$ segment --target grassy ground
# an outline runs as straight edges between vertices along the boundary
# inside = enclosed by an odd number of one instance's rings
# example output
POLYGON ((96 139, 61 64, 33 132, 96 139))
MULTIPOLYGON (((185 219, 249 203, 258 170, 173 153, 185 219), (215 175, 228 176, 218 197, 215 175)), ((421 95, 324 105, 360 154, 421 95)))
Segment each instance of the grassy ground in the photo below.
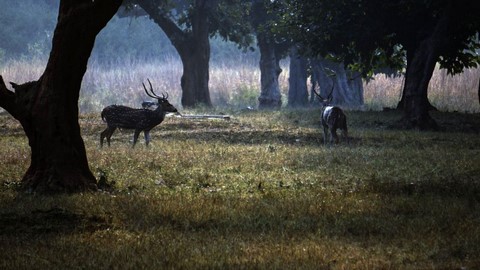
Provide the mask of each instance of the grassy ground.
POLYGON ((230 268, 329 269, 461 269, 474 269, 480 265, 480 114, 431 113, 445 129, 443 133, 392 130, 387 127, 399 118, 396 112, 348 112, 351 140, 329 148, 323 145, 318 124, 318 109, 294 111, 234 113, 231 121, 207 120, 189 120, 170 117, 152 132, 151 148, 147 148, 141 143, 134 149, 130 148, 131 131, 115 132, 111 148, 99 149, 99 133, 105 127, 97 114, 81 116, 81 124, 91 168, 97 175, 105 174, 109 181, 115 181, 115 191, 70 195, 46 196, 22 194, 15 190, 19 180, 29 164, 29 148, 20 126, 7 115, 0 116, 0 269, 132 269, 197 268, 220 269, 230 268))

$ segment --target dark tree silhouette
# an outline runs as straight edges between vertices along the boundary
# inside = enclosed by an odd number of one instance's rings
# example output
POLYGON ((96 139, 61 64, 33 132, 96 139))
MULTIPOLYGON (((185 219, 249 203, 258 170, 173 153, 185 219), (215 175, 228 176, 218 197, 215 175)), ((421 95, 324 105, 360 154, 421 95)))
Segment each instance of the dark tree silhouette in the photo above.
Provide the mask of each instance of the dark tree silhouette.
POLYGON ((80 87, 94 43, 96 36, 112 17, 120 6, 122 0, 60 0, 58 20, 53 37, 51 53, 45 71, 38 80, 19 85, 12 83, 15 92, 9 91, 0 75, 0 106, 8 112, 21 123, 29 142, 31 149, 31 163, 22 180, 23 187, 28 191, 45 193, 58 192, 72 192, 90 190, 96 190, 96 180, 89 168, 84 144, 80 131, 78 120, 78 103, 80 87))

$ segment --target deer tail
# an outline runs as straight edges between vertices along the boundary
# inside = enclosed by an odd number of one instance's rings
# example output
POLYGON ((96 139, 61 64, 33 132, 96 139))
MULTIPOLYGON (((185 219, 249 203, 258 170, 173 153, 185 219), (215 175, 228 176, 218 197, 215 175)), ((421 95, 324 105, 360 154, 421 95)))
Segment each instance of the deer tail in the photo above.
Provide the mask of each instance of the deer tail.
POLYGON ((105 122, 106 122, 105 113, 104 109, 103 111, 102 109, 101 116, 102 120, 105 122))

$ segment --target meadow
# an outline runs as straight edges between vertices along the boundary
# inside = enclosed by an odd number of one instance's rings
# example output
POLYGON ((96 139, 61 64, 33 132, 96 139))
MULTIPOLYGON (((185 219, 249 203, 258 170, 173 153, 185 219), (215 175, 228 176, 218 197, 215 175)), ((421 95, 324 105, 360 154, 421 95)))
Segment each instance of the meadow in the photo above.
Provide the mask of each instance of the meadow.
MULTIPOLYGON (((97 112, 106 102, 138 104, 143 99, 138 79, 150 77, 159 90, 168 89, 174 103, 179 98, 176 86, 152 71, 169 74, 168 67, 154 67, 144 63, 129 74, 123 69, 95 70, 85 76, 80 122, 91 169, 99 177, 104 175, 114 188, 94 193, 48 196, 18 192, 19 182, 29 163, 30 153, 28 143, 19 124, 6 114, 0 114, 0 269, 308 269, 477 269, 480 265, 480 118, 477 99, 460 96, 445 102, 445 110, 431 113, 443 128, 443 132, 425 132, 397 130, 390 127, 402 116, 399 112, 374 110, 394 105, 398 99, 396 79, 378 78, 375 85, 366 86, 366 109, 362 111, 347 111, 350 141, 331 146, 324 146, 319 125, 319 108, 272 111, 242 110, 253 99, 257 77, 250 75, 248 67, 210 73, 213 82, 225 83, 211 88, 217 102, 228 104, 209 110, 181 111, 194 114, 211 113, 231 115, 231 120, 194 120, 171 116, 153 130, 151 146, 146 148, 142 139, 134 149, 130 143, 132 132, 119 130, 113 135, 111 147, 99 148, 99 134, 105 127, 97 112), (86 93, 90 89, 119 89, 122 80, 125 84, 116 95, 105 91, 86 93), (382 80, 392 84, 380 86, 382 80)), ((442 100, 446 94, 459 90, 454 88, 430 93, 442 100)), ((468 84, 467 80, 451 78, 449 83, 459 85, 468 84)), ((6 81, 26 74, 12 72, 6 81)), ((478 78, 478 70, 473 70, 469 76, 478 78)), ((177 72, 171 63, 171 77, 177 72)))

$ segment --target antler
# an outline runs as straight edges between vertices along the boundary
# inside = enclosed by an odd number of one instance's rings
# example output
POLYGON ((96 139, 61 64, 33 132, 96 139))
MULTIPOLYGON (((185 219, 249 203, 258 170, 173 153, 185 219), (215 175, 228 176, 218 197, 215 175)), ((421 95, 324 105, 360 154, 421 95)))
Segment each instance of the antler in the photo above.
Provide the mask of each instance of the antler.
POLYGON ((147 80, 148 82, 150 87, 150 91, 149 89, 148 91, 144 83, 142 81, 142 84, 146 94, 151 97, 153 98, 160 99, 168 99, 168 92, 166 96, 162 92, 162 97, 159 96, 154 92, 152 84, 150 80, 148 78, 147 80))
POLYGON ((333 92, 335 84, 333 83, 332 82, 332 87, 330 93, 327 97, 327 100, 331 99, 333 92))
POLYGON ((320 98, 320 101, 324 101, 332 99, 331 98, 333 93, 334 87, 335 86, 333 82, 332 84, 332 86, 331 90, 326 99, 321 96, 315 89, 316 88, 312 88, 313 91, 315 95, 319 98, 320 98))
MULTIPOLYGON (((158 98, 158 97, 153 95, 149 93, 144 83, 142 81, 142 84, 146 94, 150 97, 154 98, 158 98)), ((152 89, 152 86, 149 80, 147 79, 150 84, 150 88, 152 89)))

